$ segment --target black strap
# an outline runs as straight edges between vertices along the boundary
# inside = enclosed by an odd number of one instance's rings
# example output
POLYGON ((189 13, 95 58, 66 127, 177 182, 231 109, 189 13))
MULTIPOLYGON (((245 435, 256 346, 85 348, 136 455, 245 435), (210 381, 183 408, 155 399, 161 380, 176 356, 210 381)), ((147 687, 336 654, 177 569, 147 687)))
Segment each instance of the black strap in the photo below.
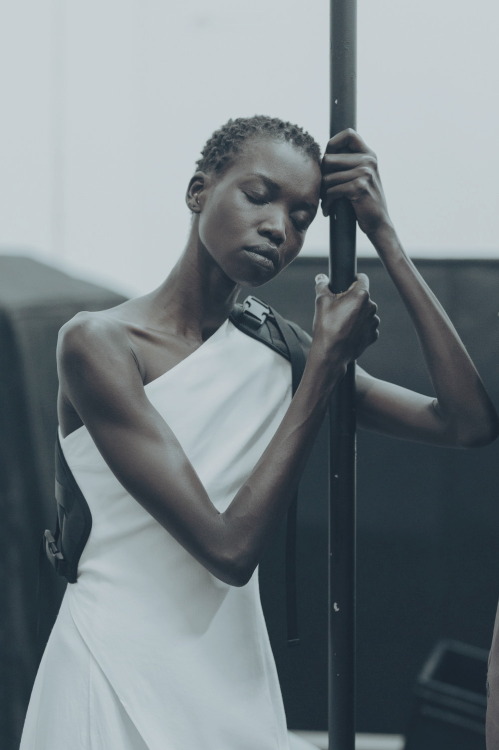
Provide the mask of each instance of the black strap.
POLYGON ((45 530, 43 539, 45 554, 57 573, 63 577, 70 583, 75 583, 77 579, 78 562, 90 534, 92 523, 91 511, 85 498, 73 475, 62 450, 59 438, 57 435, 55 450, 55 495, 57 511, 55 531, 45 530))
MULTIPOLYGON (((288 510, 286 525, 286 601, 287 623, 287 636, 288 646, 295 646, 299 644, 298 625, 297 582, 297 554, 296 550, 297 530, 298 490, 296 490, 288 510)), ((294 328, 274 310, 274 317, 288 349, 292 370, 292 392, 294 396, 300 382, 306 362, 306 357, 297 337, 294 328)))
POLYGON ((45 643, 42 643, 42 607, 44 603, 46 591, 48 590, 46 573, 48 569, 48 565, 45 556, 45 540, 43 537, 40 541, 38 556, 36 595, 36 640, 37 658, 41 659, 45 643))
MULTIPOLYGON (((235 313, 230 316, 233 323, 241 330, 270 347, 290 360, 292 372, 292 394, 294 395, 300 382, 306 364, 305 343, 301 329, 285 319, 272 308, 254 297, 248 297, 235 313), (272 324, 276 327, 278 336, 273 335, 272 324), (285 347, 281 346, 284 341, 285 347)), ((288 510, 286 525, 286 545, 285 560, 287 639, 289 647, 299 644, 298 630, 296 549, 297 525, 298 490, 296 490, 288 510)))
POLYGON ((298 338, 295 327, 274 310, 272 310, 273 317, 286 344, 292 369, 292 393, 294 395, 298 387, 305 368, 306 360, 306 356, 302 346, 298 338))

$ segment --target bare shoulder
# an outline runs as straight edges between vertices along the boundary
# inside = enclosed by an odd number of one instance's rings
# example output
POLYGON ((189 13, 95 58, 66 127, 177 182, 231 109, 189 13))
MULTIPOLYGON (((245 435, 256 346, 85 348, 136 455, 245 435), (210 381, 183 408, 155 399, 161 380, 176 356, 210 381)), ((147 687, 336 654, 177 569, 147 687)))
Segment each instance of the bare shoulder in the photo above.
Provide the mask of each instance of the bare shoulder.
POLYGON ((64 325, 59 332, 57 347, 57 362, 63 373, 68 369, 73 372, 75 367, 84 367, 103 361, 108 365, 111 359, 116 362, 130 359, 130 349, 129 338, 126 326, 116 318, 105 313, 97 312, 80 312, 64 325))
POLYGON ((137 360, 131 345, 128 327, 124 321, 107 311, 101 312, 80 312, 62 327, 59 333, 57 348, 57 364, 61 398, 75 405, 83 394, 91 394, 94 399, 99 393, 103 396, 119 388, 138 388, 142 383, 137 360))
POLYGON ((138 398, 143 388, 138 365, 130 344, 128 328, 125 322, 105 312, 80 312, 62 327, 59 333, 57 349, 57 365, 59 381, 58 408, 59 422, 64 435, 68 434, 83 423, 90 424, 100 415, 104 417, 107 412, 121 400, 125 402, 138 398))

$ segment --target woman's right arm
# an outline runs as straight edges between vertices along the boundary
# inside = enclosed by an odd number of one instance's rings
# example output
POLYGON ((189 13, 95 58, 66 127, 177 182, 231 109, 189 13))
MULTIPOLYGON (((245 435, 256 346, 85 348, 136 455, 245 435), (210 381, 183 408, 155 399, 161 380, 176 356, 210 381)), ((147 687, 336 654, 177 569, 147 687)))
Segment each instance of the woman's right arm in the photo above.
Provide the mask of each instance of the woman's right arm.
POLYGON ((267 540, 286 510, 302 472, 306 457, 324 416, 332 390, 344 374, 348 362, 356 358, 377 336, 376 307, 369 299, 367 277, 362 276, 342 295, 332 296, 327 290, 327 279, 323 277, 318 281, 313 341, 301 383, 276 433, 249 477, 236 494, 226 511, 221 513, 215 508, 173 432, 148 399, 125 332, 115 323, 91 314, 79 316, 62 329, 58 351, 59 376, 62 391, 88 429, 98 449, 114 474, 129 493, 203 565, 219 579, 236 586, 245 585, 258 563, 267 540))

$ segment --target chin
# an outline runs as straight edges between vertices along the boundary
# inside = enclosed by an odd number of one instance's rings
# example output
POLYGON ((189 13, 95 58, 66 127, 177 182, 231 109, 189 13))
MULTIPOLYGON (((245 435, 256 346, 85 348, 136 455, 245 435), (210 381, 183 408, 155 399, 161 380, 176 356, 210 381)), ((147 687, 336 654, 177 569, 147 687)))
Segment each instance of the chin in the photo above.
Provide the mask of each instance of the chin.
POLYGON ((236 282, 239 286, 251 288, 257 288, 264 285, 269 282, 277 276, 280 272, 280 270, 272 273, 267 272, 265 273, 257 273, 249 274, 242 278, 241 278, 236 282))

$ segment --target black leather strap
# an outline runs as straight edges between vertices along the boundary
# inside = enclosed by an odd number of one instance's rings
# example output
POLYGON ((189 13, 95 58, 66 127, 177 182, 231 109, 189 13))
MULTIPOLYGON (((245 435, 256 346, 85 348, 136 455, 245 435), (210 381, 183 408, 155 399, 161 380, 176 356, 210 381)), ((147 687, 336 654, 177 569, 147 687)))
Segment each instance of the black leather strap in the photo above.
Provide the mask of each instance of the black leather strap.
MULTIPOLYGON (((292 372, 292 395, 297 391, 306 363, 306 356, 311 340, 301 329, 285 319, 272 308, 254 297, 248 297, 243 304, 236 307, 230 317, 233 323, 241 330, 275 350, 290 361, 292 372)), ((296 550, 298 493, 296 490, 288 510, 286 525, 286 546, 285 559, 287 639, 289 647, 299 644, 298 630, 296 550)))
POLYGON ((292 369, 292 393, 295 394, 301 380, 306 363, 306 355, 298 337, 295 326, 285 319, 278 313, 274 310, 272 310, 273 317, 285 343, 287 348, 292 369))
MULTIPOLYGON (((297 553, 296 549, 297 535, 298 490, 296 490, 288 510, 286 524, 286 601, 287 623, 287 636, 288 646, 294 646, 299 644, 298 625, 297 580, 297 553)), ((294 396, 300 382, 306 363, 306 356, 295 331, 294 327, 275 311, 273 311, 274 317, 288 349, 292 370, 292 392, 294 396)))
POLYGON ((57 435, 55 455, 55 495, 57 507, 56 527, 54 533, 49 530, 44 531, 44 546, 46 555, 58 574, 65 578, 70 583, 76 583, 78 563, 90 533, 92 524, 91 512, 87 502, 76 481, 66 460, 57 435))

